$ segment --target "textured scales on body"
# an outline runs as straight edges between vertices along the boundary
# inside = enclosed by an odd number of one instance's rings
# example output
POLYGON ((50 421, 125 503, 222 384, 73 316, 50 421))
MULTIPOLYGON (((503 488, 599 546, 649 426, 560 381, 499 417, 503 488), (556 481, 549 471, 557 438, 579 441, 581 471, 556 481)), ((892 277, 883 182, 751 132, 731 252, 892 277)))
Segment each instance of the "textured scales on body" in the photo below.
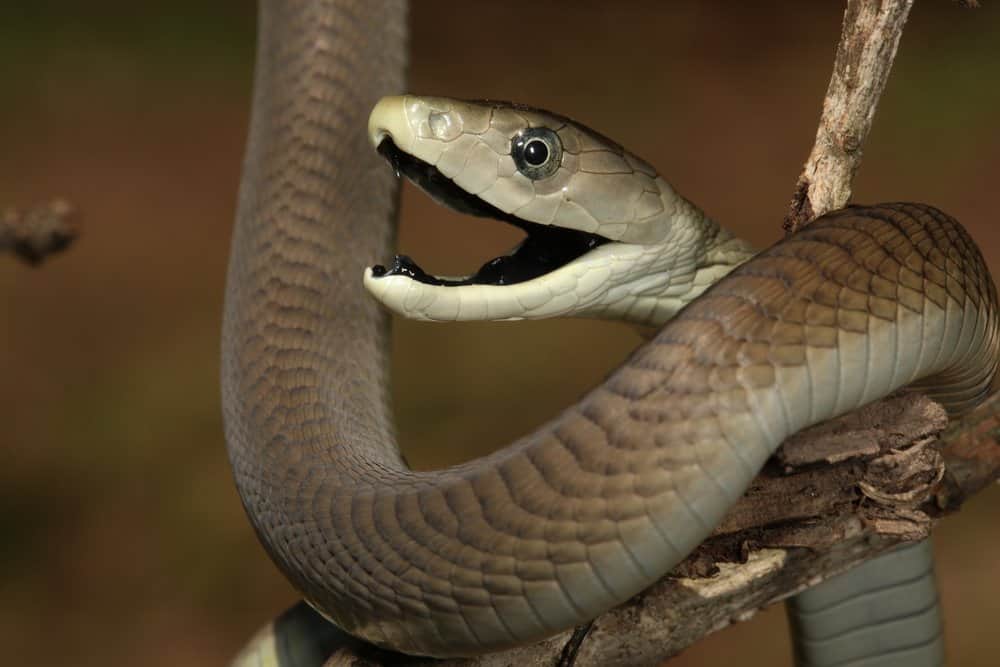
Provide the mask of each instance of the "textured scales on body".
POLYGON ((380 96, 401 89, 403 13, 395 2, 263 2, 253 117, 228 280, 223 338, 223 391, 227 441, 238 489, 265 549, 311 604, 348 632, 403 652, 441 656, 474 654, 532 641, 587 620, 649 586, 705 538, 785 436, 918 380, 955 409, 969 407, 989 390, 997 365, 996 295, 982 258, 960 225, 933 208, 909 204, 851 208, 827 216, 735 270, 688 307, 595 390, 542 428, 489 457, 434 473, 407 470, 393 442, 384 379, 385 317, 357 285, 365 263, 388 252, 394 185, 366 149, 363 117, 380 96))
POLYGON ((932 551, 926 541, 907 544, 793 597, 788 603, 796 667, 938 667, 945 664, 941 617, 933 574, 932 551))

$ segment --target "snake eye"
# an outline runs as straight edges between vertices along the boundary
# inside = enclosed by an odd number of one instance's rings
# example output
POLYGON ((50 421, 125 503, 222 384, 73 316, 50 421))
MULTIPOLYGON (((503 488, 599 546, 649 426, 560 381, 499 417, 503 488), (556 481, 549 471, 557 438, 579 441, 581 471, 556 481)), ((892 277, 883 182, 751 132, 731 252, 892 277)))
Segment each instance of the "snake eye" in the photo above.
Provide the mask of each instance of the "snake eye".
POLYGON ((553 174, 561 165, 562 149, 561 142, 557 134, 548 128, 536 127, 526 129, 517 134, 512 140, 511 147, 511 155, 516 167, 520 173, 532 180, 540 180, 553 174))

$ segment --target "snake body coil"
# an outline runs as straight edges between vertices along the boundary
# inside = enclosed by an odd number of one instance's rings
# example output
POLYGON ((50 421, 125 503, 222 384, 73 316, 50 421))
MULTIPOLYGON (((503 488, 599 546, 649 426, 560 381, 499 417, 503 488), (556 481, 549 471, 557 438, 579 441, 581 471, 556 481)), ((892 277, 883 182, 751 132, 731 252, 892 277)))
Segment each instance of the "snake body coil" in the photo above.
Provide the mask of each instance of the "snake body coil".
POLYGON ((394 444, 385 380, 386 317, 358 284, 366 263, 389 252, 396 184, 371 152, 363 130, 368 110, 382 96, 402 89, 404 13, 396 2, 262 1, 253 115, 227 285, 223 345, 223 391, 227 442, 240 495, 265 549, 311 604, 345 630, 396 651, 438 656, 474 654, 534 640, 587 620, 652 584, 705 538, 787 435, 909 385, 919 386, 955 410, 967 409, 988 393, 999 363, 996 291, 979 251, 956 221, 932 207, 914 204, 854 207, 832 213, 739 267, 693 302, 604 382, 549 423, 492 456, 434 473, 408 471, 394 444))

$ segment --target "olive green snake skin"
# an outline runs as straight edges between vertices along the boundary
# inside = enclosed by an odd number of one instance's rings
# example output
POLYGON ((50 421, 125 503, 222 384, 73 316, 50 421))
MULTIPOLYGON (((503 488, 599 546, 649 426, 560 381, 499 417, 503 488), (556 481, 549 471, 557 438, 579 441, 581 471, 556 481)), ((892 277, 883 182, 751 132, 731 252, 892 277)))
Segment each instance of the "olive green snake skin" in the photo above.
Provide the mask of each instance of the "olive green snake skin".
POLYGON ((405 10, 399 2, 262 1, 254 105, 226 291, 222 376, 226 435, 236 483, 254 528, 271 557, 310 604, 343 629, 374 643, 408 653, 439 656, 469 655, 538 639, 589 619, 636 594, 663 575, 704 539, 787 435, 909 385, 917 385, 956 412, 972 407, 990 391, 998 363, 996 292, 981 255, 960 225, 936 209, 914 203, 852 208, 830 214, 736 269, 688 306, 601 385, 540 429, 490 456, 438 472, 409 471, 394 444, 386 385, 387 314, 363 290, 359 280, 370 262, 389 255, 397 184, 369 146, 367 114, 380 98, 404 89, 405 10))

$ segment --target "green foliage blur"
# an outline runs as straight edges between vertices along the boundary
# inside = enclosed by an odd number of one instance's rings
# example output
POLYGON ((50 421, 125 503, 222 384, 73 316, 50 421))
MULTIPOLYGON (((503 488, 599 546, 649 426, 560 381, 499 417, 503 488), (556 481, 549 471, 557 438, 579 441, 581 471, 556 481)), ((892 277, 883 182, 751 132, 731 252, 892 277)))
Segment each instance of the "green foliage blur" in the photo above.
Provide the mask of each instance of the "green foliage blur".
MULTIPOLYGON (((233 489, 222 439, 218 392, 219 323, 228 241, 249 107, 255 14, 252 2, 36 1, 0 3, 0 209, 64 196, 79 209, 83 235, 74 247, 37 270, 0 257, 0 637, 8 665, 224 665, 256 628, 296 598, 258 546, 233 489)), ((466 3, 421 0, 413 6, 412 91, 519 100, 575 116, 643 155, 685 194, 734 231, 762 246, 775 240, 802 161, 810 148, 841 22, 841 3, 628 2, 466 3)), ((969 11, 947 2, 918 2, 864 156, 856 201, 914 199, 936 204, 964 221, 1000 274, 1000 226, 995 224, 1000 170, 1000 4, 969 11)), ((586 321, 437 325, 396 321, 393 353, 394 395, 401 443, 418 468, 441 466, 488 452, 541 422, 597 381, 639 342, 633 330, 615 323, 586 321)), ((1000 611, 999 493, 990 491, 944 522, 936 540, 952 665, 992 665, 1000 641, 991 628, 1000 611)), ((407 186, 399 245, 436 273, 468 271, 515 243, 519 234, 502 225, 445 212, 407 186)), ((693 648, 670 665, 788 665, 790 660, 781 609, 772 609, 693 648)))

